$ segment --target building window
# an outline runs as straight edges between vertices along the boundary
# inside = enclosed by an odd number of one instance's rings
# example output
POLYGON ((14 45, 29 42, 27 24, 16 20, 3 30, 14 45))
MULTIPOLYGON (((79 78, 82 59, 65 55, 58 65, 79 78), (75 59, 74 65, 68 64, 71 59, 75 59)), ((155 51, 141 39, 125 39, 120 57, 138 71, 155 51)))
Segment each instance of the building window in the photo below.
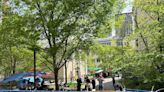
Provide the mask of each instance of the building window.
POLYGON ((98 58, 97 57, 97 62, 95 63, 100 63, 100 59, 98 58))
POLYGON ((107 45, 111 45, 111 42, 109 41, 108 40, 107 45))
POLYGON ((111 45, 111 41, 102 41, 99 43, 106 45, 111 45))
POLYGON ((117 46, 123 46, 123 41, 121 40, 117 40, 117 46))
POLYGON ((138 41, 138 39, 136 39, 136 46, 138 47, 139 46, 138 41))

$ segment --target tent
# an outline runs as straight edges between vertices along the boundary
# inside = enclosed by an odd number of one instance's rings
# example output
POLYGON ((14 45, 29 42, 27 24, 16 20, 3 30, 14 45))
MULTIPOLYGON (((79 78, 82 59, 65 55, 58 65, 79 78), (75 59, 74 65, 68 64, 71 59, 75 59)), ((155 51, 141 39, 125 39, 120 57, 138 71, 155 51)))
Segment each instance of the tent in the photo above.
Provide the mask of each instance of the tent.
POLYGON ((88 70, 91 71, 95 71, 102 70, 102 68, 101 68, 89 67, 88 70))
MULTIPOLYGON (((25 72, 21 73, 18 73, 10 76, 2 81, 0 82, 7 83, 12 81, 16 81, 23 78, 23 77, 34 76, 34 72, 25 72)), ((52 76, 52 74, 50 75, 45 72, 37 71, 36 74, 36 76, 44 77, 45 75, 45 77, 48 76, 52 76)))
POLYGON ((99 70, 94 73, 99 73, 103 72, 103 70, 99 70))
MULTIPOLYGON (((32 76, 28 76, 30 77, 23 77, 23 79, 28 80, 31 82, 34 82, 34 77, 32 76)), ((40 81, 42 81, 44 80, 40 77, 36 77, 39 78, 40 81)))
POLYGON ((13 81, 15 81, 22 78, 22 77, 26 76, 27 73, 18 73, 13 75, 12 75, 2 81, 3 83, 7 83, 13 81))

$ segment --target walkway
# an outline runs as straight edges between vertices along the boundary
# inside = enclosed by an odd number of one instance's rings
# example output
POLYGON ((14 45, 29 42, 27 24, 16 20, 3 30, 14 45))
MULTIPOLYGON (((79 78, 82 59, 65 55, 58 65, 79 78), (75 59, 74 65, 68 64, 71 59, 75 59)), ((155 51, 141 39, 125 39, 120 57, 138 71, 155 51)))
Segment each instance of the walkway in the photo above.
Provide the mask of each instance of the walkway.
MULTIPOLYGON (((113 91, 114 92, 114 90, 112 82, 112 78, 105 78, 103 82, 104 84, 104 91, 108 91, 109 92, 109 91, 112 92, 113 91)), ((98 81, 96 79, 96 92, 98 89, 98 81)))
MULTIPOLYGON (((105 78, 103 82, 104 84, 104 91, 109 92, 115 92, 114 89, 112 81, 112 78, 105 78)), ((98 90, 98 81, 96 79, 96 90, 98 90)), ((114 79, 118 80, 121 79, 117 77, 114 79)))

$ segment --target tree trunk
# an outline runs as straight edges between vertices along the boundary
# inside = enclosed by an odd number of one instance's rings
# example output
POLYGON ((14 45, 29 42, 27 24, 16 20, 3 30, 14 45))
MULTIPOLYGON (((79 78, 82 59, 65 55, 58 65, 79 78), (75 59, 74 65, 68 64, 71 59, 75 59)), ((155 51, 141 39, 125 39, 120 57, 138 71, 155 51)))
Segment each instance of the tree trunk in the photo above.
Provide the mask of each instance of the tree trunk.
POLYGON ((7 76, 8 74, 6 73, 8 73, 7 69, 4 69, 4 78, 5 78, 9 77, 7 76))
POLYGON ((59 89, 58 78, 58 70, 56 69, 54 69, 54 72, 55 84, 56 91, 60 90, 59 89))
POLYGON ((145 46, 147 52, 149 52, 148 42, 147 44, 146 40, 146 38, 145 40, 142 34, 143 33, 140 33, 140 36, 145 46))
POLYGON ((12 47, 9 47, 9 51, 10 55, 9 53, 10 61, 10 65, 9 72, 9 76, 13 74, 13 69, 14 57, 12 51, 12 47))
MULTIPOLYGON (((160 14, 158 10, 157 15, 157 20, 160 24, 160 14)), ((163 47, 160 43, 159 48, 159 50, 162 54, 163 48, 163 47)), ((156 4, 157 2, 157 6, 161 3, 159 2, 161 1, 157 0, 156 4)), ((161 30, 158 30, 159 33, 161 33, 161 30)), ((159 39, 162 40, 161 37, 162 39, 161 35, 159 39)))
POLYGON ((66 63, 67 61, 65 59, 65 82, 67 85, 67 67, 66 63))
POLYGON ((16 72, 16 58, 13 58, 13 69, 12 74, 15 74, 16 72))

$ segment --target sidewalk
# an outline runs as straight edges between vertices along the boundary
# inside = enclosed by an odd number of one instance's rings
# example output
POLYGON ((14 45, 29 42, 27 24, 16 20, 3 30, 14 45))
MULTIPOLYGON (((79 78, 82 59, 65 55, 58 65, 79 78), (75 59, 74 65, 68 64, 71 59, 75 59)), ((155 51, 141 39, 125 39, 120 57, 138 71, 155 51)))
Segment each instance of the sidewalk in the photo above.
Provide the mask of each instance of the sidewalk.
POLYGON ((97 79, 96 82, 96 92, 115 92, 114 89, 112 82, 112 78, 105 78, 103 82, 104 84, 104 90, 102 91, 98 91, 98 84, 99 86, 97 79))

